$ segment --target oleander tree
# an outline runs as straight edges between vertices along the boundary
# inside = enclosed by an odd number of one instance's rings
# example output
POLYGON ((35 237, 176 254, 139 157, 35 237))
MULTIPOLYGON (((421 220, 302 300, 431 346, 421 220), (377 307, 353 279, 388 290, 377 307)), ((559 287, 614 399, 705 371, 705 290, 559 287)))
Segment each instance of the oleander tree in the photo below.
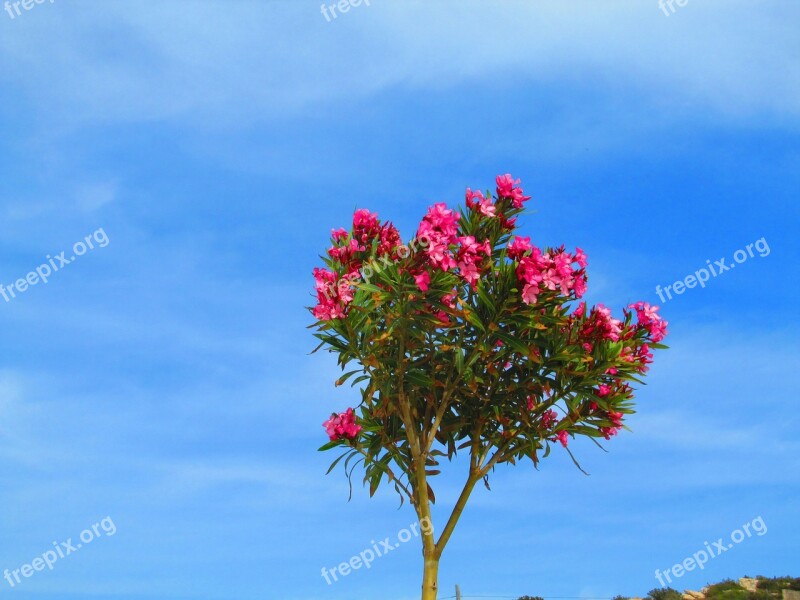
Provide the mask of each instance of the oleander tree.
POLYGON ((335 353, 344 372, 335 385, 349 381, 361 391, 358 406, 333 415, 323 424, 331 440, 320 449, 339 452, 328 473, 342 461, 349 480, 358 466, 363 469, 363 481, 372 496, 383 482, 412 504, 421 523, 432 523, 431 505, 436 500, 433 483, 443 465, 461 452, 470 458, 463 488, 444 524, 422 528, 423 577, 422 600, 436 599, 439 561, 474 487, 500 465, 530 460, 535 466, 555 448, 567 452, 579 468, 568 444, 581 435, 600 445, 623 429, 625 416, 634 412, 632 384, 640 383, 652 360, 652 350, 661 348, 667 325, 654 307, 640 301, 626 308, 618 319, 603 305, 589 307, 581 300, 587 288, 586 257, 581 249, 538 247, 514 231, 527 200, 517 180, 507 174, 497 177, 495 193, 467 190, 465 206, 455 211, 440 202, 429 207, 413 239, 404 245, 396 228, 365 209, 356 210, 351 230, 332 230, 332 245, 323 258, 326 268, 314 269, 317 304, 311 309, 319 347, 335 353))

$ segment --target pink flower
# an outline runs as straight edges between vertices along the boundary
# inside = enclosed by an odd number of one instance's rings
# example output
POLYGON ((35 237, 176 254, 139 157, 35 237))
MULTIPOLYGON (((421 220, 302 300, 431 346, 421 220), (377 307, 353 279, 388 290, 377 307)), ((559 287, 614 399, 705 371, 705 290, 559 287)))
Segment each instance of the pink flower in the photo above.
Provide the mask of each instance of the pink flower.
POLYGON ((379 233, 380 242, 377 249, 377 256, 383 256, 389 254, 396 248, 402 244, 402 240, 398 231, 391 223, 387 223, 381 227, 379 233))
POLYGON ((664 339, 667 334, 667 328, 668 322, 663 320, 657 312, 660 308, 641 301, 629 306, 636 309, 639 326, 645 328, 648 332, 653 343, 657 343, 664 339))
POLYGON ((619 340, 622 325, 621 321, 614 319, 611 315, 611 310, 599 303, 593 310, 593 312, 596 318, 595 322, 598 328, 602 330, 603 336, 604 338, 615 342, 619 340))
POLYGON ((609 419, 615 427, 621 427, 622 419, 624 415, 620 412, 608 411, 608 417, 609 419))
POLYGON ((442 203, 437 203, 428 209, 427 213, 419 227, 417 235, 417 239, 425 239, 427 243, 426 252, 431 263, 436 267, 444 271, 452 270, 457 264, 450 251, 450 245, 456 242, 458 229, 457 225, 459 217, 455 212, 449 209, 442 203))
POLYGON ((585 294, 587 289, 587 285, 585 276, 579 276, 574 279, 573 284, 572 290, 577 298, 581 298, 585 294))
POLYGON ((573 258, 574 262, 576 261, 581 268, 585 268, 587 265, 587 256, 581 248, 576 248, 576 252, 573 258))
POLYGON ((481 191, 473 191, 469 188, 467 188, 465 202, 468 208, 473 209, 482 201, 485 199, 481 191), (476 203, 475 201, 476 198, 480 201, 476 203))
POLYGON ((345 307, 352 301, 354 282, 359 276, 357 271, 337 280, 336 274, 326 269, 315 268, 313 273, 318 304, 311 312, 316 319, 326 321, 346 317, 345 307))
POLYGON ((475 262, 465 260, 458 263, 459 273, 470 285, 474 286, 480 278, 480 274, 476 265, 475 262))
POLYGON ((600 427, 600 431, 606 440, 609 440, 613 436, 617 435, 618 431, 622 428, 618 427, 600 427))
POLYGON ((517 277, 521 282, 530 283, 540 283, 543 279, 543 269, 547 266, 548 261, 537 247, 533 247, 531 254, 522 257, 516 270, 517 277))
POLYGON ((604 397, 608 396, 611 392, 611 388, 607 385, 605 384, 601 384, 596 391, 596 392, 599 397, 604 397))
POLYGON ((458 238, 458 243, 461 245, 459 250, 462 254, 471 253, 476 254, 480 248, 473 236, 463 236, 458 238))
POLYGON ((541 427, 546 430, 551 428, 557 420, 557 414, 553 409, 549 409, 543 413, 541 417, 541 427))
POLYGON ((459 220, 459 215, 454 211, 447 208, 446 204, 442 203, 437 203, 429 208, 426 218, 433 227, 441 231, 447 237, 451 239, 455 237, 457 230, 457 224, 459 220))
POLYGON ((313 276, 315 279, 315 287, 317 291, 327 291, 329 288, 331 283, 335 282, 337 276, 332 271, 322 268, 314 268, 313 272, 313 276))
POLYGON ((496 208, 490 199, 484 199, 479 202, 478 207, 478 212, 483 215, 487 217, 494 217, 496 213, 496 208))
POLYGON ((568 444, 568 435, 567 431, 563 430, 560 431, 556 433, 556 438, 562 445, 562 446, 566 448, 568 444))
POLYGON ((538 284, 525 284, 522 294, 522 298, 524 303, 529 305, 537 302, 539 290, 538 284))
POLYGON ((354 412, 352 408, 348 408, 346 412, 338 414, 334 413, 323 425, 331 441, 335 441, 341 439, 354 439, 362 429, 361 425, 356 425, 354 412))
POLYGON ((349 234, 344 228, 340 228, 335 230, 332 229, 331 235, 334 242, 338 242, 343 239, 345 239, 349 234))
POLYGON ((524 202, 530 199, 530 196, 524 196, 522 189, 519 187, 520 179, 514 180, 510 174, 496 176, 497 192, 498 197, 505 197, 511 199, 513 208, 521 209, 524 202))
POLYGON ((525 254, 532 248, 530 240, 530 237, 520 237, 518 236, 513 239, 511 243, 507 247, 507 253, 510 258, 514 260, 521 258, 525 254))
POLYGON ((372 240, 378 235, 380 228, 377 213, 371 213, 366 209, 359 209, 354 213, 353 222, 353 237, 365 246, 369 246, 372 240))
POLYGON ((457 238, 459 244, 458 253, 458 263, 459 273, 470 285, 474 286, 480 278, 480 274, 479 265, 484 261, 480 254, 491 255, 491 249, 488 239, 479 245, 473 236, 462 236, 457 238))
POLYGON ((437 319, 441 325, 450 325, 451 323, 449 316, 446 312, 442 311, 438 311, 435 315, 437 319))
POLYGON ((502 227, 508 231, 515 229, 516 217, 512 218, 508 218, 501 214, 502 215, 498 215, 499 220, 502 227))
POLYGON ((312 309, 313 316, 320 321, 327 321, 335 319, 343 318, 346 316, 341 306, 333 302, 322 302, 312 309))
POLYGON ((417 285, 422 292, 427 292, 429 288, 430 280, 430 274, 427 272, 422 272, 421 274, 414 276, 415 281, 417 285))

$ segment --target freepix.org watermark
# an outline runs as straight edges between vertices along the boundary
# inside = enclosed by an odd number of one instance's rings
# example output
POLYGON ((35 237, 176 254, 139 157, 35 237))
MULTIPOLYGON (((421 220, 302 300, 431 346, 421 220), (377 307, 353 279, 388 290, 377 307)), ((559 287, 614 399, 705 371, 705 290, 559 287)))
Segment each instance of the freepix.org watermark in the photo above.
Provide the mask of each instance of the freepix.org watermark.
POLYGON ((397 534, 397 543, 392 543, 391 538, 387 537, 378 543, 374 539, 370 542, 372 546, 351 557, 348 562, 343 562, 330 569, 323 567, 321 573, 328 585, 338 581, 338 576, 345 577, 353 571, 358 570, 364 565, 367 569, 371 568, 371 564, 376 558, 381 557, 398 548, 401 544, 406 543, 414 537, 418 537, 421 530, 425 535, 433 533, 433 526, 430 520, 426 517, 415 523, 410 524, 408 528, 400 530, 397 534))
POLYGON ((678 7, 683 7, 688 4, 689 0, 659 0, 659 8, 663 11, 666 16, 670 16, 670 15, 675 13, 676 9, 675 5, 677 4, 678 7))
POLYGON ((362 6, 362 1, 364 5, 371 6, 369 0, 339 0, 330 5, 323 3, 320 10, 324 17, 326 18, 327 22, 331 22, 332 18, 335 19, 338 17, 337 10, 341 14, 349 12, 351 8, 362 6))
MULTIPOLYGON (((382 256, 379 261, 377 257, 363 264, 359 270, 344 276, 340 279, 337 285, 339 294, 340 294, 350 286, 356 286, 362 279, 365 283, 369 283, 371 278, 377 273, 380 273, 385 268, 394 264, 400 260, 405 260, 412 252, 417 252, 428 247, 432 241, 425 235, 420 235, 414 239, 408 244, 402 244, 396 248, 397 259, 393 260, 387 255, 382 256)), ((333 290, 328 287, 321 291, 326 298, 330 298, 330 295, 333 290)))
POLYGON ((31 287, 40 283, 47 283, 52 275, 78 258, 97 247, 104 248, 109 244, 110 240, 103 228, 99 229, 72 245, 72 254, 67 258, 67 251, 63 251, 54 257, 47 255, 47 261, 39 266, 24 277, 19 279, 7 286, 0 283, 0 296, 8 303, 31 287))
POLYGON ((752 537, 754 532, 758 537, 767 534, 767 527, 762 517, 758 516, 750 522, 745 524, 739 529, 734 530, 730 535, 730 542, 726 544, 722 537, 711 544, 704 542, 704 549, 699 550, 691 556, 676 564, 662 573, 659 569, 655 569, 655 577, 663 587, 672 582, 670 575, 676 578, 680 578, 687 572, 692 571, 696 568, 704 569, 706 564, 711 558, 715 558, 733 548, 735 544, 739 544, 746 539, 752 537))
MULTIPOLYGON (((26 12, 32 9, 34 5, 45 3, 45 0, 14 0, 4 2, 4 9, 12 20, 17 16, 21 16, 20 5, 26 12)), ((51 5, 55 0, 49 0, 51 5)))
POLYGON ((103 535, 107 537, 115 535, 117 529, 111 517, 108 516, 80 533, 79 537, 80 541, 74 544, 71 537, 63 542, 52 542, 53 548, 44 552, 27 563, 18 568, 12 570, 8 569, 4 570, 3 576, 12 588, 21 583, 23 578, 29 578, 36 572, 43 571, 46 566, 49 570, 53 570, 55 563, 95 540, 103 535))
POLYGON ((713 263, 710 259, 706 260, 706 267, 701 268, 684 278, 662 288, 660 284, 656 286, 656 292, 662 302, 672 299, 672 291, 677 295, 682 295, 686 290, 699 286, 703 288, 712 277, 716 277, 736 267, 737 264, 741 264, 756 256, 754 250, 758 252, 758 256, 763 258, 769 255, 771 251, 766 239, 763 237, 753 243, 747 244, 744 249, 740 249, 733 253, 733 263, 727 263, 727 259, 723 257, 713 263))

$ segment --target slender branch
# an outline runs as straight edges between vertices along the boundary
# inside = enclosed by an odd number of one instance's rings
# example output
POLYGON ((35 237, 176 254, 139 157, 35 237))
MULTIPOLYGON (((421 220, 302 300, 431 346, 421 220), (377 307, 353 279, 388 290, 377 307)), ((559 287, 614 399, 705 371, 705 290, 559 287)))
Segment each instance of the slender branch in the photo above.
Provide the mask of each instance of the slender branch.
POLYGON ((481 479, 480 474, 471 469, 469 476, 447 522, 435 545, 436 556, 440 556, 449 540, 456 525, 476 484, 481 479))
POLYGON ((425 451, 426 455, 430 452, 436 437, 436 432, 447 410, 452 391, 446 392, 436 413, 430 429, 427 434, 427 439, 425 445, 425 451))

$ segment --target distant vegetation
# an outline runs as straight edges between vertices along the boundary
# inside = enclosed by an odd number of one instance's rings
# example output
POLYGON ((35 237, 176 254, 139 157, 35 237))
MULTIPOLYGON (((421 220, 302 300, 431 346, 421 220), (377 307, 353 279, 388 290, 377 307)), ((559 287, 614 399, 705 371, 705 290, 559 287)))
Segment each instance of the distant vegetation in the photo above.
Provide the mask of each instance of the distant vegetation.
MULTIPOLYGON (((787 577, 768 578, 757 575, 757 591, 749 591, 733 580, 727 580, 708 586, 704 591, 705 600, 781 600, 783 589, 800 591, 800 578, 787 577)), ((649 591, 645 600, 682 600, 683 594, 677 590, 668 587, 666 588, 657 588, 649 591)), ((545 600, 541 596, 525 596, 518 597, 518 600, 545 600)), ((631 600, 628 596, 617 595, 611 600, 631 600)))

